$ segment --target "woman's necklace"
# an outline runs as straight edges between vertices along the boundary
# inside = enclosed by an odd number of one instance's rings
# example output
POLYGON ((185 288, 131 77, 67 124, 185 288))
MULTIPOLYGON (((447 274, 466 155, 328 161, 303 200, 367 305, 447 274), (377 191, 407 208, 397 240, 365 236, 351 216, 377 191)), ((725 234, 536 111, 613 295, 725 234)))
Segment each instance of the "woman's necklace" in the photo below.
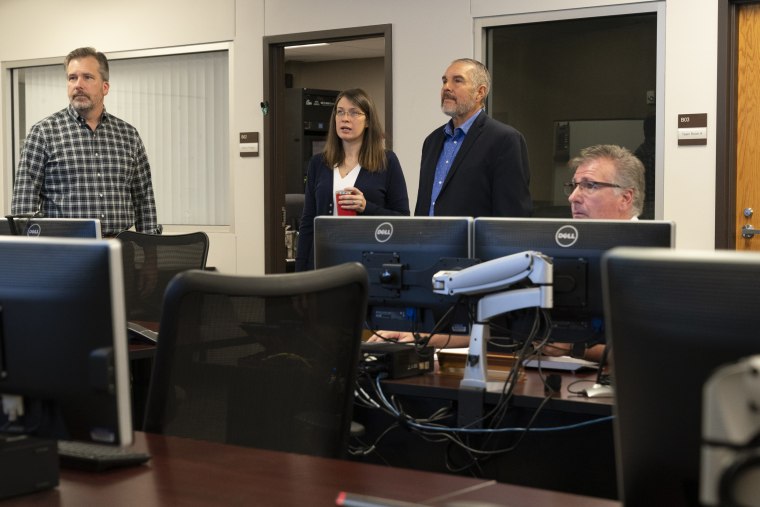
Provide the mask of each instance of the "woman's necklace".
POLYGON ((338 168, 341 178, 345 178, 348 173, 358 164, 358 160, 354 161, 354 163, 350 163, 349 164, 347 160, 344 160, 343 163, 338 166, 338 168))

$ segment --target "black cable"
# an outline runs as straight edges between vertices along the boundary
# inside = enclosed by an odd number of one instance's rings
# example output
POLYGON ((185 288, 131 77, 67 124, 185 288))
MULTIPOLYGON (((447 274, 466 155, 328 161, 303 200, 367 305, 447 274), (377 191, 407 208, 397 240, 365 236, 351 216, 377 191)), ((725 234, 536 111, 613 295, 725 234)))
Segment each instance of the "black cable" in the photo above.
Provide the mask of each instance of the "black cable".
MULTIPOLYGON (((513 366, 508 374, 496 405, 476 422, 486 423, 485 438, 476 444, 472 440, 474 436, 481 435, 478 431, 466 432, 464 436, 455 432, 459 429, 464 431, 467 427, 453 429, 449 426, 440 426, 440 431, 436 430, 437 422, 454 416, 449 411, 440 409, 426 419, 418 419, 407 413, 398 399, 394 395, 387 399, 381 390, 380 383, 385 374, 377 374, 372 383, 372 391, 379 401, 372 400, 372 405, 393 417, 394 421, 378 438, 382 438, 393 429, 401 427, 414 433, 424 440, 435 443, 448 442, 445 451, 447 469, 459 472, 469 469, 475 474, 482 470, 481 465, 485 459, 513 451, 523 440, 528 432, 532 431, 535 423, 543 409, 552 397, 550 391, 531 415, 526 426, 522 427, 516 435, 499 431, 503 425, 510 406, 516 384, 519 380, 524 361, 539 354, 542 348, 549 341, 551 330, 551 320, 548 310, 535 308, 532 325, 528 334, 522 342, 516 344, 519 348, 516 353, 513 366), (508 445, 498 444, 497 437, 509 434, 513 436, 508 445), (459 457, 454 456, 454 448, 466 454, 459 457), (417 425, 426 426, 420 429, 417 425)), ((546 376, 539 365, 539 374, 543 383, 547 384, 546 376)), ((453 304, 436 325, 435 329, 453 309, 453 304)), ((422 338, 417 334, 414 338, 422 338)))
MULTIPOLYGON (((541 329, 542 312, 536 311, 530 333, 526 340, 522 343, 520 349, 514 359, 513 365, 505 382, 499 399, 491 411, 487 413, 485 419, 489 421, 488 428, 492 429, 497 428, 502 426, 510 407, 515 385, 520 379, 523 362, 527 359, 528 353, 533 351, 532 342, 536 335, 541 329)), ((481 445, 480 454, 483 452, 489 453, 488 449, 497 449, 499 436, 492 433, 487 435, 481 445)), ((476 461, 479 463, 483 459, 477 456, 476 461)))
MULTIPOLYGON (((398 399, 394 396, 387 400, 380 387, 380 383, 386 374, 375 375, 371 388, 380 401, 374 401, 378 408, 389 414, 394 420, 374 442, 374 446, 395 428, 403 428, 428 442, 437 443, 446 442, 445 455, 445 463, 448 470, 455 472, 460 472, 470 469, 472 474, 476 475, 482 471, 481 464, 492 457, 510 452, 516 449, 530 431, 551 431, 553 428, 534 428, 534 424, 548 402, 552 399, 551 395, 546 396, 532 414, 524 427, 514 428, 485 429, 488 438, 477 445, 471 442, 471 436, 479 434, 477 429, 466 432, 464 440, 458 432, 465 428, 452 428, 437 422, 452 418, 453 414, 449 408, 444 407, 437 410, 426 419, 415 418, 406 412, 398 399), (513 435, 511 442, 504 446, 493 445, 490 449, 487 444, 492 441, 490 437, 508 434, 513 435), (454 448, 464 452, 465 456, 459 457, 453 456, 454 448)), ((371 447, 363 449, 366 454, 377 451, 371 447)), ((576 425, 559 428, 557 430, 576 429, 576 425)), ((599 422, 609 420, 609 418, 602 418, 599 422)), ((362 451, 354 449, 354 453, 362 451)))
MULTIPOLYGON (((371 445, 366 446, 363 448, 353 448, 349 447, 349 453, 354 456, 366 456, 374 452, 376 452, 377 446, 384 437, 393 430, 398 428, 400 426, 396 423, 393 423, 380 434, 374 441, 371 445)), ((377 455, 381 457, 385 462, 385 459, 378 452, 377 455)), ((356 437, 357 440, 362 441, 356 437)))
POLYGON ((448 324, 451 316, 456 309, 462 305, 466 305, 470 322, 472 322, 471 307, 468 296, 459 296, 457 299, 436 322, 427 337, 420 337, 415 334, 415 343, 423 347, 427 346, 432 336, 436 334, 448 334, 448 340, 440 347, 438 349, 446 348, 451 339, 451 332, 445 333, 441 331, 448 324))
MULTIPOLYGON (((489 420, 489 428, 494 429, 502 426, 509 408, 514 388, 519 379, 523 363, 536 352, 531 345, 538 339, 539 333, 545 333, 541 338, 542 342, 547 339, 551 328, 550 324, 551 320, 548 311, 541 309, 536 309, 531 330, 523 343, 515 359, 514 364, 506 381, 500 398, 494 407, 484 418, 489 420)), ((552 396, 547 396, 534 413, 529 424, 514 443, 507 447, 499 449, 494 440, 501 435, 489 433, 477 450, 468 445, 468 452, 471 457, 470 466, 479 466, 482 461, 495 454, 501 454, 512 451, 520 443, 542 409, 552 396), (493 442, 493 447, 488 448, 493 442)), ((542 381, 546 386, 546 378, 539 370, 542 381)), ((469 465, 462 465, 459 470, 464 470, 469 465)))

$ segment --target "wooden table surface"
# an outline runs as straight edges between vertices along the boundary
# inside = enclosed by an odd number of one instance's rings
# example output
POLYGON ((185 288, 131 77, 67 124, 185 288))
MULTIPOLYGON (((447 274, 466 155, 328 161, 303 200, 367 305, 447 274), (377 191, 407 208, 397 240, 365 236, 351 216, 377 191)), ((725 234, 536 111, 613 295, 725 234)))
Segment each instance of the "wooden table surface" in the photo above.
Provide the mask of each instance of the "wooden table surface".
POLYGON ((104 505, 109 507, 174 505, 189 506, 223 505, 290 506, 335 506, 335 499, 340 491, 436 506, 446 506, 455 501, 489 502, 494 506, 520 507, 524 506, 603 507, 620 506, 619 502, 502 484, 491 481, 367 464, 225 445, 137 432, 135 448, 149 451, 153 458, 148 464, 100 473, 62 470, 60 485, 55 489, 6 500, 2 506, 75 506, 104 505))

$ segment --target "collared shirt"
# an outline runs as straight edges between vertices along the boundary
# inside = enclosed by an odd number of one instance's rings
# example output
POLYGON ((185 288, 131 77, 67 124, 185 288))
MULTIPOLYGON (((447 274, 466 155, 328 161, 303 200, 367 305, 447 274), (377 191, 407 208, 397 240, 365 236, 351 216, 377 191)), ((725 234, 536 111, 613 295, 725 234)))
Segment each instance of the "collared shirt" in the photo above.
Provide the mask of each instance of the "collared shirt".
POLYGON ((14 186, 11 213, 19 214, 40 212, 44 217, 59 218, 100 218, 103 236, 113 236, 135 224, 137 232, 158 233, 157 218, 149 162, 142 142, 136 129, 126 122, 104 111, 99 124, 94 131, 90 129, 85 120, 70 106, 33 125, 24 143, 14 186))
POLYGON ((472 124, 481 112, 482 108, 463 124, 455 129, 453 127, 453 121, 449 121, 444 128, 444 133, 445 137, 442 151, 436 166, 433 184, 429 211, 429 215, 433 217, 436 200, 441 191, 444 182, 453 162, 461 147, 462 143, 472 124))

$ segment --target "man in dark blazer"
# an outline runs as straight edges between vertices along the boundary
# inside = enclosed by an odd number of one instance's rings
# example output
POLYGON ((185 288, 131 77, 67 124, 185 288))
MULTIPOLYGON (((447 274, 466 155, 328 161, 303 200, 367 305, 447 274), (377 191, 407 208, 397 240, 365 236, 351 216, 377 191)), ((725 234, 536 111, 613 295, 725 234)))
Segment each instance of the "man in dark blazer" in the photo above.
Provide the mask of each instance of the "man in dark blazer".
POLYGON ((441 110, 452 119, 428 136, 423 143, 420 176, 415 215, 458 216, 499 216, 526 217, 531 215, 531 199, 529 189, 530 176, 526 143, 520 132, 487 116, 483 109, 491 84, 490 74, 482 63, 471 59, 459 59, 452 62, 442 78, 441 110))

